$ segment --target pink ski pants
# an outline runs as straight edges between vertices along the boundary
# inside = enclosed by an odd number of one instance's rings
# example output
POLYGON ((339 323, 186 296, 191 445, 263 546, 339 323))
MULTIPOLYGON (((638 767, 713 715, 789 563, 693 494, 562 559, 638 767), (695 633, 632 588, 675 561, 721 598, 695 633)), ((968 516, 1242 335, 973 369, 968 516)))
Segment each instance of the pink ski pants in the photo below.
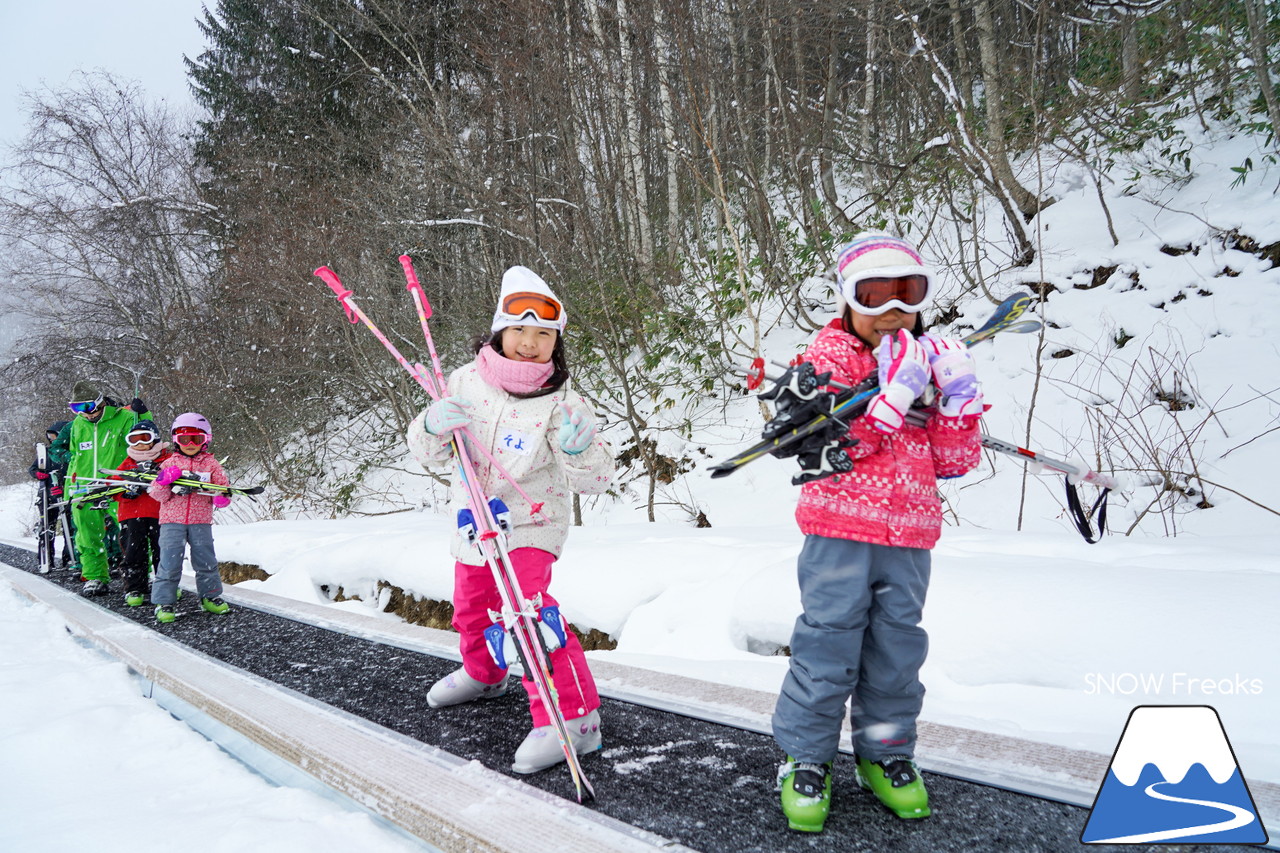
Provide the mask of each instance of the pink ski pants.
MULTIPOLYGON (((455 566, 454 614, 452 624, 459 634, 464 669, 472 678, 491 684, 499 682, 508 673, 498 668, 487 647, 483 633, 493 622, 489 610, 500 611, 502 604, 489 566, 472 566, 459 562, 455 566)), ((559 707, 566 720, 581 717, 599 707, 600 700, 581 645, 574 633, 567 630, 565 646, 552 652, 550 658, 559 707)), ((557 605, 556 600, 547 593, 555 556, 538 548, 524 547, 510 552, 511 561, 524 595, 531 599, 541 592, 543 607, 557 605)), ((531 680, 526 676, 522 681, 529 698, 531 715, 535 726, 549 725, 550 720, 531 680)))

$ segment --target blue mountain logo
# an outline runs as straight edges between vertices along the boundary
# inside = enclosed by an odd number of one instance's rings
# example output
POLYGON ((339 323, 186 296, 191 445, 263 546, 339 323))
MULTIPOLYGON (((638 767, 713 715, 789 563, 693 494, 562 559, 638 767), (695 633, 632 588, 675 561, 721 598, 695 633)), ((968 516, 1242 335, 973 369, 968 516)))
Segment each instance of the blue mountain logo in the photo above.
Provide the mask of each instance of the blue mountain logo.
POLYGON ((1084 843, 1135 843, 1265 844, 1269 840, 1215 708, 1207 706, 1138 706, 1131 713, 1080 840, 1084 843))

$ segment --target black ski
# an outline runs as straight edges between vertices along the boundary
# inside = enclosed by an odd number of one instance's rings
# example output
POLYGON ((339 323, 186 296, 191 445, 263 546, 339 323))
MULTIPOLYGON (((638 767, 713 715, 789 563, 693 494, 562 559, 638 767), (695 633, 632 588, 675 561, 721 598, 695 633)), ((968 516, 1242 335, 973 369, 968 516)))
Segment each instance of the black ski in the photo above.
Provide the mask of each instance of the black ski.
MULTIPOLYGON (((39 516, 37 528, 38 546, 38 562, 40 574, 50 573, 53 564, 54 534, 49 525, 48 516, 51 505, 51 482, 47 477, 38 481, 38 498, 39 516)), ((36 443, 36 463, 38 472, 48 475, 48 463, 47 448, 44 443, 36 443)))

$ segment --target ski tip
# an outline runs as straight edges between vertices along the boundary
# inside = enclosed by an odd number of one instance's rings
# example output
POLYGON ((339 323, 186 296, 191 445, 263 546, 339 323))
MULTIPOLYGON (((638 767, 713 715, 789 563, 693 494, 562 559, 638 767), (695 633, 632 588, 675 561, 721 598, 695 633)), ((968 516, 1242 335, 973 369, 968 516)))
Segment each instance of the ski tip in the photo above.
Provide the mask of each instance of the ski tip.
POLYGON ((736 469, 733 467, 721 464, 710 469, 710 477, 713 479, 718 479, 726 476, 732 473, 736 469))
POLYGON ((1002 333, 1023 334, 1036 332, 1041 329, 1043 324, 1037 320, 1022 320, 1014 323, 1002 330, 1002 333))

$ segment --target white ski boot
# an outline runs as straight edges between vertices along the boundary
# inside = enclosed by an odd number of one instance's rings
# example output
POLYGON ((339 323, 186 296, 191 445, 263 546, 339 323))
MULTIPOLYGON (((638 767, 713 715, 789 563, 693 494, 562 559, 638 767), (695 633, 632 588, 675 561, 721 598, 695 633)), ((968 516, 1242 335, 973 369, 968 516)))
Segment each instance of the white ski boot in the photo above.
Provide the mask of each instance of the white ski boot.
MULTIPOLYGON (((548 768, 565 760, 565 754, 552 724, 533 728, 515 753, 512 769, 516 773, 529 774, 548 768)), ((581 717, 565 721, 577 755, 583 754, 598 750, 603 746, 598 708, 581 717)))
POLYGON ((434 683, 427 695, 428 704, 432 709, 461 704, 480 699, 493 699, 504 695, 507 690, 508 679, 504 677, 501 681, 495 684, 487 684, 471 677, 461 668, 434 683))

